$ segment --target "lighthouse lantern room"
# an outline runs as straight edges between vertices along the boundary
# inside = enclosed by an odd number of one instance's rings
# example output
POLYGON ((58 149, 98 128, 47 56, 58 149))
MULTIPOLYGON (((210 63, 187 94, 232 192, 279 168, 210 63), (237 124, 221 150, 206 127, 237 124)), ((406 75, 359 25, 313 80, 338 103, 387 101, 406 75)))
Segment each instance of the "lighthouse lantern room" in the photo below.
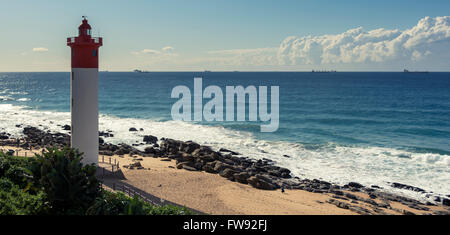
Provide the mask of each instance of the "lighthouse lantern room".
POLYGON ((76 37, 67 38, 67 44, 71 49, 71 65, 72 69, 71 76, 71 143, 72 147, 83 153, 83 164, 98 164, 98 147, 99 143, 98 126, 98 76, 99 54, 99 49, 103 44, 102 38, 95 38, 91 36, 92 29, 85 16, 83 18, 82 23, 79 27, 79 35, 76 37))

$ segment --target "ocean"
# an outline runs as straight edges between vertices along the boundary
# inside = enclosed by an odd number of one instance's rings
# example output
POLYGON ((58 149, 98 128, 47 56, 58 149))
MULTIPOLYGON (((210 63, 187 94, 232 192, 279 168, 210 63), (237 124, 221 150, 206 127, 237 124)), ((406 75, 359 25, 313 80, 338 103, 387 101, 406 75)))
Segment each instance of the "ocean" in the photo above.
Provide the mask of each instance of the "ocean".
MULTIPOLYGON (((101 131, 112 130, 115 136, 104 140, 111 143, 140 143, 144 134, 183 140, 192 140, 217 149, 223 147, 256 159, 267 158, 276 161, 278 165, 289 168, 296 177, 313 179, 321 179, 340 184, 356 181, 365 185, 378 185, 387 190, 418 198, 426 196, 414 192, 391 188, 389 183, 396 182, 412 185, 442 195, 450 195, 450 73, 355 73, 249 72, 155 72, 147 73, 101 72, 99 98, 101 131), (225 86, 279 86, 280 125, 278 131, 273 133, 260 133, 260 122, 189 122, 173 121, 171 117, 171 107, 178 100, 170 98, 173 87, 181 85, 189 86, 193 92, 194 77, 203 77, 203 86, 218 85, 225 91, 225 86), (128 132, 131 127, 145 130, 140 132, 128 132)), ((20 137, 22 129, 15 124, 38 126, 47 130, 64 132, 59 125, 70 124, 70 73, 0 73, 0 130, 20 137)))

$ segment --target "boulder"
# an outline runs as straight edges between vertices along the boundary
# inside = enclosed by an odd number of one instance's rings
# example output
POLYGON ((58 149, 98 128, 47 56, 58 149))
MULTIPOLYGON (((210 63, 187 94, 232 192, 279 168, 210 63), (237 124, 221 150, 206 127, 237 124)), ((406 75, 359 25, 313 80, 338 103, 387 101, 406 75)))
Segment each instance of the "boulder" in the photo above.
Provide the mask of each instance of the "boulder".
POLYGON ((155 154, 156 152, 156 150, 152 147, 149 147, 145 148, 144 152, 147 154, 155 154))
POLYGON ((399 183, 395 183, 395 182, 391 184, 392 187, 402 189, 410 190, 416 192, 426 192, 425 190, 420 188, 404 184, 399 183))
POLYGON ((357 189, 362 188, 364 187, 364 186, 358 183, 354 182, 350 182, 349 184, 348 182, 348 186, 352 187, 353 188, 359 188, 357 189))
POLYGON ((247 172, 240 172, 242 173, 238 173, 234 174, 234 177, 235 181, 236 181, 243 184, 247 184, 249 182, 247 181, 250 176, 247 172))
POLYGON ((179 146, 179 151, 185 152, 188 153, 193 153, 195 150, 200 148, 200 145, 196 143, 191 141, 186 141, 188 142, 181 143, 180 148, 179 146))
POLYGON ((198 170, 194 167, 189 166, 185 164, 183 165, 183 169, 190 171, 196 171, 198 170))
POLYGON ((247 182, 252 186, 259 189, 268 190, 274 190, 277 188, 275 184, 274 184, 266 177, 264 177, 260 175, 256 175, 249 178, 248 178, 247 182))
POLYGON ((450 199, 446 198, 443 198, 442 200, 442 204, 446 206, 450 206, 450 199))
POLYGON ((226 169, 225 169, 221 171, 220 171, 219 175, 225 178, 232 180, 234 180, 234 174, 238 173, 238 172, 232 169, 228 168, 226 169))
POLYGON ((220 172, 226 169, 231 168, 232 168, 232 166, 225 163, 219 161, 215 161, 215 165, 214 170, 216 172, 220 172))
POLYGON ((194 160, 194 158, 191 154, 187 153, 183 153, 181 154, 183 161, 187 161, 190 162, 194 160))
POLYGON ((131 164, 125 167, 131 169, 136 169, 134 168, 139 169, 143 169, 143 166, 142 166, 140 161, 135 161, 137 162, 134 162, 131 164))
POLYGON ((9 139, 9 137, 6 133, 2 132, 4 133, 0 133, 0 140, 5 140, 9 139))
POLYGON ((159 139, 155 136, 149 135, 147 135, 143 137, 143 141, 147 144, 156 144, 158 140, 159 139))
POLYGON ((62 128, 64 129, 62 130, 69 131, 71 130, 71 126, 69 125, 64 125, 62 128))
POLYGON ((133 127, 128 130, 131 132, 135 132, 139 131, 135 128, 133 127))
POLYGON ((208 162, 210 163, 206 163, 202 168, 202 170, 208 173, 216 173, 218 172, 214 170, 215 164, 215 162, 208 162))

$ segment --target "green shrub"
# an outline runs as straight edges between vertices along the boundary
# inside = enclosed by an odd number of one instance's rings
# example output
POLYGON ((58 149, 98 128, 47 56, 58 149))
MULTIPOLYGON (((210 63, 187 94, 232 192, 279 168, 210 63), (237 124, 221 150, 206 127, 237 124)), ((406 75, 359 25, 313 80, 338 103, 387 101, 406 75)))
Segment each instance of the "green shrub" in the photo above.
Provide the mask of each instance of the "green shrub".
POLYGON ((95 176, 97 168, 93 165, 85 165, 81 163, 82 155, 74 149, 64 148, 63 150, 49 149, 41 155, 31 158, 14 157, 0 153, 0 215, 43 215, 48 214, 71 215, 75 214, 80 215, 185 215, 193 214, 186 208, 180 208, 173 206, 154 206, 137 198, 130 198, 122 193, 115 193, 102 190, 99 182, 95 176))
POLYGON ((0 177, 3 177, 8 169, 9 169, 10 165, 9 161, 6 155, 4 155, 1 151, 0 153, 0 177))
POLYGON ((156 206, 152 207, 150 211, 147 212, 147 215, 194 215, 194 213, 185 207, 180 208, 180 207, 170 205, 167 205, 163 206, 156 206))
POLYGON ((21 188, 25 188, 29 183, 32 179, 31 173, 28 169, 15 165, 11 165, 7 171, 6 170, 5 177, 6 177, 15 184, 19 186, 21 188))
POLYGON ((45 194, 42 192, 36 195, 32 195, 25 192, 21 189, 14 185, 10 190, 0 190, 0 215, 32 215, 47 214, 48 209, 48 205, 45 200, 45 194))
POLYGON ((87 210, 86 214, 89 215, 122 215, 128 202, 129 198, 122 193, 113 193, 103 190, 102 191, 101 195, 97 198, 91 207, 87 210))
POLYGON ((14 185, 9 179, 5 178, 0 178, 0 191, 10 191, 13 187, 14 185))
POLYGON ((35 166, 39 170, 39 183, 43 188, 50 206, 51 213, 56 214, 84 214, 100 193, 100 184, 95 176, 96 172, 96 166, 92 165, 82 165, 82 155, 76 150, 69 148, 64 148, 63 150, 49 149, 41 155, 37 155, 35 166))
POLYGON ((103 190, 101 196, 97 198, 95 202, 87 211, 86 215, 192 215, 193 213, 186 208, 181 208, 174 206, 167 205, 165 206, 155 206, 142 200, 137 197, 131 198, 127 196, 122 193, 114 193, 103 190))

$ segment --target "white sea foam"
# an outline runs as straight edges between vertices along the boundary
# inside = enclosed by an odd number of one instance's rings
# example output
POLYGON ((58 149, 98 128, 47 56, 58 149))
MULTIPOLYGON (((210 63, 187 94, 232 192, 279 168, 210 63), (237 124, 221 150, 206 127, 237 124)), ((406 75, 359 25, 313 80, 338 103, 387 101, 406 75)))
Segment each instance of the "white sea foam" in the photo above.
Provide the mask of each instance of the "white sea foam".
POLYGON ((30 101, 30 99, 28 98, 20 98, 18 99, 17 100, 17 101, 24 102, 30 101))
MULTIPOLYGON (((374 147, 344 147, 332 143, 315 149, 308 148, 301 144, 289 142, 258 140, 251 133, 231 130, 220 127, 207 126, 177 121, 161 122, 150 120, 127 118, 119 118, 107 115, 100 115, 100 130, 104 131, 109 130, 113 131, 115 137, 104 139, 108 142, 117 144, 122 143, 134 144, 142 141, 142 136, 150 134, 160 138, 164 137, 186 141, 191 140, 217 149, 223 147, 240 153, 245 156, 257 159, 267 158, 276 161, 278 165, 289 168, 296 177, 313 179, 317 178, 341 184, 355 181, 368 186, 377 185, 385 188, 389 191, 394 191, 423 200, 423 195, 417 193, 393 189, 388 186, 388 182, 397 182, 423 188, 438 194, 449 195, 450 189, 450 156, 431 153, 418 153, 390 148, 374 147), (128 132, 131 127, 145 130, 140 132, 128 132), (282 156, 289 154, 290 158, 282 156)), ((21 136, 22 129, 14 126, 18 124, 37 126, 46 130, 63 132, 61 126, 70 123, 70 113, 30 110, 25 107, 14 106, 9 104, 0 104, 0 130, 8 132, 15 136, 21 136)))
POLYGON ((10 95, 28 95, 28 92, 9 92, 10 95))
POLYGON ((0 101, 9 101, 14 100, 12 97, 8 96, 0 96, 0 101))

